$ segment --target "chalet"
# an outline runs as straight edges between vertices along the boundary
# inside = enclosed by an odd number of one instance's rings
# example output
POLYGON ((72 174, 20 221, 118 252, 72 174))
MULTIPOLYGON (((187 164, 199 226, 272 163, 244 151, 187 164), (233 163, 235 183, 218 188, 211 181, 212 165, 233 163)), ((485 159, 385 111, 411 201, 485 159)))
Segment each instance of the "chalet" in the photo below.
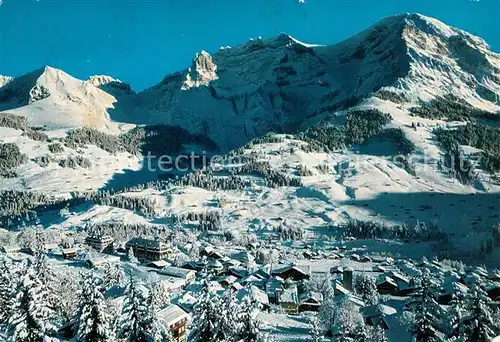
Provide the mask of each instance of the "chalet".
POLYGON ((209 255, 215 251, 215 248, 209 245, 210 246, 205 246, 201 248, 200 249, 199 253, 200 257, 204 257, 204 256, 208 257, 209 255))
POLYGON ((231 267, 236 267, 241 265, 241 262, 238 261, 230 258, 228 257, 224 257, 218 261, 223 264, 223 265, 225 269, 229 269, 231 267))
POLYGON ((243 278, 247 276, 248 274, 247 270, 241 267, 231 267, 228 269, 228 273, 237 277, 238 278, 243 278))
POLYGON ((76 248, 65 248, 67 249, 62 249, 62 255, 64 259, 68 259, 70 260, 76 258, 78 252, 76 248))
POLYGON ((345 266, 342 275, 342 284, 347 290, 352 291, 353 289, 353 274, 354 272, 352 268, 345 266))
POLYGON ((323 297, 321 293, 313 292, 312 292, 307 295, 303 297, 299 305, 299 313, 302 312, 309 311, 318 312, 322 302, 323 302, 323 297))
POLYGON ((234 276, 230 275, 231 276, 228 276, 219 281, 220 284, 225 288, 227 288, 238 280, 239 279, 234 276))
POLYGON ((372 262, 372 258, 366 255, 363 255, 360 259, 361 262, 372 262))
POLYGON ((156 261, 153 261, 146 264, 147 267, 158 269, 162 269, 168 266, 170 266, 170 264, 164 260, 160 260, 156 261))
POLYGON ((444 284, 441 287, 438 295, 437 296, 437 300, 439 304, 444 305, 448 305, 453 298, 454 294, 460 293, 465 294, 468 290, 467 286, 466 286, 462 284, 457 281, 445 280, 444 284))
MULTIPOLYGON (((51 243, 53 244, 44 244, 41 249, 41 251, 46 253, 48 252, 52 252, 59 248, 59 245, 55 243, 51 243)), ((23 248, 22 247, 21 252, 26 253, 30 255, 35 255, 36 252, 38 248, 32 247, 26 247, 28 248, 23 248)))
POLYGON ((202 265, 199 263, 194 261, 190 261, 188 262, 181 267, 184 269, 186 269, 195 271, 199 271, 203 269, 203 265, 202 265))
POLYGON ((398 289, 398 285, 397 284, 392 278, 386 276, 382 276, 378 278, 376 282, 377 290, 380 294, 392 294, 396 293, 398 289))
POLYGON ((279 303, 284 312, 287 314, 295 315, 299 313, 299 306, 298 291, 296 286, 291 286, 283 290, 279 299, 279 303))
POLYGON ((186 333, 188 322, 190 317, 188 313, 186 312, 180 307, 174 304, 172 304, 158 312, 160 316, 164 322, 166 326, 170 329, 173 341, 177 342, 186 341, 186 333))
POLYGON ((168 257, 170 250, 168 247, 168 245, 159 239, 133 238, 126 243, 126 247, 127 251, 132 249, 134 255, 138 260, 145 261, 156 261, 161 260, 168 257))
POLYGON ((350 257, 351 260, 359 262, 361 261, 361 257, 357 254, 352 254, 350 257))
POLYGON ((271 271, 272 275, 276 275, 286 280, 290 279, 294 281, 299 281, 306 280, 310 278, 310 270, 306 271, 302 268, 294 265, 289 265, 284 267, 273 270, 271 271))
POLYGON ((242 289, 243 287, 244 286, 239 283, 234 283, 230 285, 230 288, 231 290, 236 292, 242 289))
POLYGON ((112 253, 114 250, 114 240, 111 236, 105 235, 93 235, 86 237, 85 242, 87 245, 101 253, 112 253))
POLYGON ((392 307, 382 304, 374 305, 364 307, 360 310, 366 324, 372 326, 381 326, 384 330, 388 329, 383 319, 384 317, 393 315, 397 313, 397 310, 392 307))
POLYGON ((397 284, 398 290, 392 294, 403 296, 409 294, 412 290, 412 288, 410 280, 405 276, 397 272, 393 271, 390 271, 385 274, 394 280, 393 281, 397 284))
POLYGON ((235 296, 238 302, 242 302, 248 295, 250 297, 252 301, 254 301, 259 304, 262 308, 263 310, 267 310, 269 307, 269 299, 266 293, 255 286, 250 285, 244 287, 237 292, 235 296))
POLYGON ((336 275, 344 273, 343 272, 344 268, 341 266, 335 266, 331 268, 330 271, 331 274, 336 274, 336 275))
POLYGON ((372 267, 372 271, 375 272, 386 272, 386 267, 380 265, 376 265, 372 267))
POLYGON ((268 279, 265 285, 265 290, 270 302, 276 305, 279 301, 280 296, 283 291, 285 281, 281 278, 276 276, 273 276, 268 279))
POLYGON ((167 266, 155 271, 159 274, 170 276, 183 279, 188 283, 194 280, 196 275, 196 271, 176 267, 172 266, 167 266))
POLYGON ((9 245, 5 246, 2 246, 2 252, 7 254, 14 255, 18 254, 21 250, 21 249, 19 246, 15 245, 9 245))
POLYGON ((216 260, 220 260, 220 259, 224 258, 224 256, 221 252, 217 251, 214 251, 208 255, 211 258, 216 260))
POLYGON ((107 265, 116 264, 120 262, 120 258, 117 256, 106 255, 102 255, 100 256, 92 257, 87 260, 86 261, 90 268, 103 268, 107 265))
POLYGON ((257 277, 262 279, 266 279, 270 278, 269 270, 267 267, 263 267, 259 269, 252 274, 253 275, 257 277))
POLYGON ((343 286, 338 282, 336 281, 333 286, 334 292, 334 296, 340 296, 347 295, 351 292, 343 286))
POLYGON ((342 258, 343 257, 339 254, 333 252, 329 254, 328 254, 327 258, 331 260, 338 260, 342 258))
POLYGON ((258 277, 254 275, 249 275, 241 280, 240 282, 242 285, 246 285, 250 284, 254 286, 256 286, 263 289, 265 286, 266 280, 262 278, 258 277))
POLYGON ((184 293, 181 297, 177 298, 176 303, 179 306, 187 312, 189 313, 192 312, 197 301, 197 299, 188 293, 184 293))
POLYGON ((307 259, 311 259, 313 256, 313 254, 311 250, 305 250, 303 253, 304 258, 307 259))
POLYGON ((423 271, 421 271, 413 265, 408 263, 400 263, 402 264, 398 264, 398 267, 406 276, 411 277, 417 277, 421 276, 422 272, 423 271))
POLYGON ((238 252, 231 255, 231 258, 238 261, 243 265, 241 266, 249 267, 253 266, 255 264, 255 260, 254 256, 246 251, 240 251, 242 252, 238 252))
POLYGON ((211 258, 207 260, 206 266, 208 270, 216 274, 217 274, 221 273, 224 269, 224 267, 222 263, 219 261, 211 258))

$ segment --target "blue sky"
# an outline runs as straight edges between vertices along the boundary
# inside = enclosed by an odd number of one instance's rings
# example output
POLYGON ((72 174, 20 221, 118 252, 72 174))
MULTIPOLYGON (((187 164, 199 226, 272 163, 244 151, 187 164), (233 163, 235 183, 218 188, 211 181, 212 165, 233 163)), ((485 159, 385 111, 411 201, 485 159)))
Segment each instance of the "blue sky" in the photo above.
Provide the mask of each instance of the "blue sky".
POLYGON ((372 24, 382 17, 403 12, 417 12, 434 17, 484 38, 491 46, 494 51, 500 52, 500 0, 362 0, 307 0, 304 5, 295 0, 127 0, 3 0, 0 10, 0 74, 15 76, 31 71, 44 65, 49 65, 62 69, 78 78, 84 78, 94 74, 109 74, 131 84, 135 90, 141 90, 158 82, 167 74, 189 66, 194 54, 202 49, 212 52, 224 45, 236 45, 256 36, 269 37, 285 31, 300 40, 311 43, 330 44, 340 41, 372 24))

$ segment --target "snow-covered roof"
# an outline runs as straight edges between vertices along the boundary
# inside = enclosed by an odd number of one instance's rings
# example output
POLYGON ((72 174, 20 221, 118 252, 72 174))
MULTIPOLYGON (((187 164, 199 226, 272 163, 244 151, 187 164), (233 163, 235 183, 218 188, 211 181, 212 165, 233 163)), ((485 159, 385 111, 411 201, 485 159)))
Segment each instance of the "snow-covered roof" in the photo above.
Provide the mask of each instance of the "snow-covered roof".
POLYGON ((159 239, 149 239, 136 237, 129 240, 126 244, 127 248, 133 246, 156 250, 160 250, 167 249, 168 247, 166 243, 165 243, 159 239))
POLYGON ((176 277, 183 278, 185 279, 195 275, 196 271, 192 270, 171 266, 167 266, 157 271, 157 273, 176 277))
POLYGON ((282 293, 281 292, 280 301, 282 303, 292 303, 297 304, 299 303, 297 287, 295 286, 291 286, 291 287, 284 289, 282 293))
POLYGON ((78 252, 77 248, 64 248, 66 249, 62 249, 62 253, 65 254, 76 254, 78 252))
POLYGON ((146 266, 161 268, 162 268, 166 267, 170 265, 167 261, 163 260, 158 260, 160 261, 153 261, 146 264, 146 266))
POLYGON ((385 315, 392 315, 398 312, 395 308, 382 304, 376 304, 378 305, 374 305, 363 307, 361 310, 362 314, 366 317, 371 317, 385 315))
POLYGON ((238 291, 236 295, 236 299, 240 302, 242 302, 246 296, 250 296, 250 298, 259 302, 260 304, 265 305, 269 305, 269 299, 266 293, 255 286, 251 285, 252 286, 248 286, 244 287, 238 291))
POLYGON ((4 253, 16 253, 20 251, 20 246, 16 245, 10 245, 6 246, 2 246, 2 249, 4 253))
POLYGON ((380 276, 382 277, 378 277, 376 283, 377 286, 382 284, 387 283, 395 287, 397 287, 397 285, 395 281, 391 278, 386 276, 380 276))
POLYGON ((175 324, 184 319, 189 319, 189 314, 185 312, 182 308, 177 305, 173 304, 172 304, 165 308, 160 311, 159 312, 160 316, 169 327, 175 324))

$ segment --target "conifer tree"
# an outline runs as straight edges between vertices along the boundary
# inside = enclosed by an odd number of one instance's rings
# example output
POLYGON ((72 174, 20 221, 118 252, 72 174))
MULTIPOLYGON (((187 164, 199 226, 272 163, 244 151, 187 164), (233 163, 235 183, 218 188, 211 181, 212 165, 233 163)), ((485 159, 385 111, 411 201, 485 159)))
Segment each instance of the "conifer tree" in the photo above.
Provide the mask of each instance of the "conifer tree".
POLYGON ((131 272, 129 274, 127 286, 125 292, 125 296, 120 323, 119 332, 120 338, 124 339, 124 341, 146 341, 147 337, 147 317, 148 313, 147 302, 147 298, 143 290, 138 286, 140 285, 133 276, 131 272))
POLYGON ((482 341, 488 341, 500 333, 498 323, 493 321, 493 312, 491 306, 491 300, 484 289, 483 284, 477 280, 468 293, 465 299, 467 313, 462 318, 462 330, 459 337, 465 342, 482 341))
POLYGON ((30 342, 43 341, 47 339, 55 333, 55 327, 52 322, 54 318, 54 311, 50 306, 49 295, 42 283, 38 278, 32 265, 24 264, 22 268, 19 279, 16 285, 16 292, 12 302, 12 311, 9 319, 8 332, 9 341, 22 342, 30 342))
POLYGON ((4 330, 8 325, 9 318, 12 313, 12 305, 16 282, 17 275, 15 271, 14 266, 10 260, 2 254, 0 257, 0 330, 4 330))
POLYGON ((111 321, 111 317, 107 314, 105 300, 102 285, 102 280, 98 279, 93 274, 88 277, 84 277, 78 306, 74 319, 73 317, 74 324, 73 328, 78 342, 110 342, 114 340, 114 336, 111 321))
POLYGON ((433 342, 438 341, 438 333, 440 326, 440 321, 442 317, 442 311, 437 301, 435 288, 431 282, 429 274, 425 273, 424 272, 419 289, 413 293, 405 309, 413 314, 413 318, 410 324, 410 331, 414 337, 416 342, 433 342))

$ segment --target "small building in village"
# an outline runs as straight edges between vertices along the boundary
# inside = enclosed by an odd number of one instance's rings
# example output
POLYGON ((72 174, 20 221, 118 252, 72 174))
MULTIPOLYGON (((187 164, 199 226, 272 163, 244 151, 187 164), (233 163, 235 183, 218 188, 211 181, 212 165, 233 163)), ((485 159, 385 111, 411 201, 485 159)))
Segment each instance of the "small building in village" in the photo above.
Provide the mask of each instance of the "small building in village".
POLYGON ((295 265, 290 265, 275 269, 271 271, 272 275, 276 275, 280 277, 285 280, 290 279, 294 281, 299 281, 306 280, 310 278, 310 270, 304 270, 303 267, 299 267, 295 265))
POLYGON ((310 292, 301 299, 299 306, 299 313, 307 311, 318 312, 320 308, 323 301, 323 297, 321 293, 315 292, 310 292))
POLYGON ((64 259, 72 260, 72 259, 76 258, 77 254, 78 254, 78 250, 75 248, 66 248, 61 250, 62 254, 62 255, 64 259))
POLYGON ((188 322, 190 318, 189 314, 176 304, 172 304, 167 307, 163 309, 159 312, 160 317, 164 322, 166 326, 170 329, 172 337, 174 342, 186 341, 186 334, 188 322))
POLYGON ((112 253, 114 250, 114 240, 111 236, 107 235, 90 235, 86 237, 85 242, 87 245, 101 253, 112 253))
POLYGON ((293 285, 284 289, 279 299, 279 303, 283 311, 287 314, 294 315, 298 314, 299 310, 299 302, 297 286, 293 285))
POLYGON ((89 266, 89 267, 93 268, 97 268, 97 269, 106 267, 106 265, 110 265, 119 263, 121 259, 117 256, 103 254, 101 255, 92 257, 87 260, 86 261, 89 266))
POLYGON ((398 288, 398 286, 396 282, 391 278, 387 276, 382 276, 378 278, 377 279, 376 284, 377 288, 377 291, 381 294, 393 294, 397 292, 398 288))
POLYGON ((138 260, 143 261, 156 261, 161 260, 168 257, 170 250, 167 244, 160 239, 133 238, 126 243, 126 249, 128 252, 131 248, 134 254, 134 255, 138 260))
POLYGON ((188 269, 171 266, 167 266, 155 271, 159 274, 175 277, 183 279, 188 283, 189 283, 195 279, 196 275, 196 271, 188 269))
POLYGON ((386 331, 389 328, 386 323, 387 320, 385 318, 392 315, 394 315, 398 312, 395 308, 382 304, 373 305, 364 307, 360 310, 366 324, 372 326, 379 326, 386 331))
POLYGON ((21 247, 17 245, 4 245, 6 246, 2 246, 2 252, 11 255, 16 255, 21 252, 21 247))

